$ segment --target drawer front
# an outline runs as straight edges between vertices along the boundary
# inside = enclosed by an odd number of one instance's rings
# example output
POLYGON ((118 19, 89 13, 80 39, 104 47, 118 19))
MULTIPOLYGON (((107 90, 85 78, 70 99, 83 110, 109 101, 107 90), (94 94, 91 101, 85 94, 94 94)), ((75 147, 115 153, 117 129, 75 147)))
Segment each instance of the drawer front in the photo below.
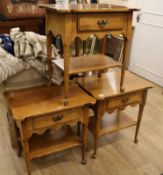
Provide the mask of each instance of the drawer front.
POLYGON ((60 112, 49 115, 39 117, 34 119, 33 122, 33 128, 35 129, 39 129, 48 127, 61 124, 72 121, 81 119, 83 117, 83 113, 81 108, 77 108, 77 109, 68 110, 63 112, 60 112))
POLYGON ((113 13, 109 14, 98 14, 100 15, 94 14, 89 15, 78 16, 78 31, 94 31, 111 30, 111 31, 118 30, 122 30, 126 27, 127 19, 127 15, 124 13, 113 13))
POLYGON ((110 99, 108 99, 107 105, 107 109, 113 109, 119 107, 124 107, 128 105, 141 102, 142 98, 142 94, 140 93, 135 93, 137 94, 133 93, 135 94, 130 94, 124 95, 110 99))

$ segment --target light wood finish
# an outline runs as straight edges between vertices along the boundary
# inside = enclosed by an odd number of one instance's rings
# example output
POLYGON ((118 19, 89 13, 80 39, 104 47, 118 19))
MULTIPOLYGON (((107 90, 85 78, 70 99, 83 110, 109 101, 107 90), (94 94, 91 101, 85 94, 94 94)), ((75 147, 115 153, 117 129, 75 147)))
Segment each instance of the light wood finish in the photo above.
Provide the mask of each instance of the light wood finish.
MULTIPOLYGON (((121 67, 121 63, 115 61, 111 58, 102 54, 98 54, 94 55, 91 54, 86 56, 71 57, 70 62, 69 74, 71 75, 74 74, 87 72, 92 71, 102 70, 104 69, 117 67, 121 67)), ((57 66, 63 70, 64 70, 64 61, 60 59, 56 60, 53 60, 53 61, 57 66)))
POLYGON ((131 126, 136 125, 135 139, 134 140, 136 144, 138 141, 138 134, 141 122, 143 112, 146 101, 146 97, 148 89, 154 86, 153 85, 153 84, 127 71, 126 70, 126 75, 124 83, 125 87, 125 92, 120 92, 118 86, 119 88, 120 78, 120 70, 117 69, 104 74, 99 78, 94 76, 90 77, 80 78, 77 79, 77 81, 82 88, 91 95, 97 99, 97 101, 96 105, 91 107, 93 108, 95 113, 95 117, 93 122, 90 126, 90 130, 93 132, 94 136, 94 149, 93 158, 95 158, 97 153, 97 145, 98 137, 102 135, 116 131, 120 129, 125 128, 131 126), (126 118, 126 120, 122 119, 124 118, 120 110, 122 110, 128 106, 129 105, 136 105, 139 104, 139 110, 138 114, 137 121, 136 123, 132 122, 126 118), (110 126, 106 127, 106 126, 102 127, 101 123, 105 113, 109 113, 109 114, 115 111, 116 110, 118 110, 118 113, 115 120, 116 120, 114 126, 110 126), (92 127, 93 124, 96 127, 92 127))
MULTIPOLYGON (((138 89, 142 90, 148 87, 153 87, 153 83, 151 83, 143 78, 139 77, 139 76, 132 73, 128 71, 126 71, 126 74, 124 84, 126 88, 126 92, 120 93, 118 86, 119 86, 120 81, 120 70, 114 70, 114 69, 109 72, 104 74, 101 79, 96 77, 97 76, 93 76, 82 78, 78 78, 76 79, 79 84, 87 91, 93 96, 97 98, 95 99, 102 100, 108 97, 115 97, 121 95, 127 95, 129 91, 130 92, 134 92, 138 89)), ((138 94, 137 92, 136 94, 138 94)))
POLYGON ((80 116, 83 115, 83 110, 82 112, 81 108, 76 108, 71 110, 59 112, 54 114, 42 116, 40 117, 35 118, 37 119, 33 119, 33 126, 35 129, 39 129, 53 126, 55 125, 56 126, 62 125, 64 123, 76 120, 80 120, 80 116), (57 119, 58 117, 58 121, 57 119))
POLYGON ((92 31, 92 32, 96 31, 100 31, 107 30, 105 31, 111 30, 109 31, 119 30, 123 30, 126 26, 127 19, 127 15, 124 13, 111 13, 109 14, 98 14, 94 15, 94 14, 88 16, 86 15, 79 15, 78 18, 78 30, 79 32, 86 31, 92 31), (103 21, 107 23, 103 25, 100 25, 101 20, 105 20, 103 21))
POLYGON ((132 95, 128 94, 123 95, 120 99, 119 96, 108 100, 107 107, 108 110, 110 110, 118 108, 122 108, 126 105, 134 104, 140 102, 142 99, 143 92, 139 92, 135 93, 135 91, 132 95))
POLYGON ((71 97, 70 103, 66 106, 64 106, 61 102, 62 97, 63 99, 64 93, 64 87, 62 86, 52 86, 48 87, 46 86, 42 86, 34 88, 24 89, 25 90, 12 91, 5 93, 5 95, 9 102, 9 104, 12 108, 12 112, 15 120, 23 120, 27 118, 31 118, 39 116, 52 114, 54 111, 57 112, 62 112, 63 110, 67 110, 80 107, 88 103, 94 103, 94 100, 80 89, 75 83, 71 81, 70 84, 71 85, 70 92, 71 90, 70 99, 71 97))
MULTIPOLYGON (((128 127, 136 125, 136 121, 134 120, 130 117, 125 114, 126 113, 121 112, 118 118, 117 119, 117 115, 118 111, 115 111, 115 112, 109 115, 107 114, 103 115, 105 116, 101 118, 100 125, 100 132, 98 133, 98 137, 105 135, 105 134, 109 134, 113 132, 119 131, 121 129, 128 128, 128 127)), ((95 123, 96 121, 94 117, 91 117, 90 119, 89 126, 90 130, 95 134, 95 123)))
POLYGON ((85 150, 87 137, 88 113, 88 108, 89 104, 94 104, 95 100, 78 87, 78 85, 71 81, 70 84, 70 89, 71 95, 69 96, 70 100, 69 104, 65 106, 61 104, 61 100, 64 94, 64 86, 43 86, 15 91, 6 92, 5 95, 9 103, 11 114, 15 122, 15 128, 17 132, 18 154, 21 155, 21 144, 25 153, 26 163, 28 174, 29 175, 31 174, 30 167, 30 161, 35 158, 41 157, 49 154, 64 150, 65 149, 78 146, 82 146, 82 163, 86 164, 85 150), (83 126, 83 133, 82 138, 78 137, 69 129, 69 127, 78 124, 76 123, 81 122, 83 126), (54 128, 56 130, 61 130, 64 125, 69 126, 62 138, 57 137, 58 133, 54 134, 51 130, 54 128))
MULTIPOLYGON (((123 92, 124 90, 123 84, 124 78, 125 68, 127 67, 128 61, 128 52, 131 38, 132 26, 132 17, 133 11, 139 9, 134 8, 130 8, 126 7, 113 5, 111 4, 78 4, 72 5, 68 4, 64 5, 53 5, 43 4, 39 6, 46 9, 46 33, 52 32, 54 36, 60 35, 62 38, 64 49, 64 73, 65 95, 65 99, 62 101, 66 104, 68 103, 69 85, 69 74, 71 74, 71 45, 74 39, 77 37, 85 41, 92 33, 96 35, 98 39, 103 39, 108 31, 114 35, 124 34, 126 45, 125 43, 124 55, 122 63, 123 63, 122 70, 120 88, 123 92)), ((105 53, 104 46, 106 40, 104 39, 101 45, 101 53, 105 53)), ((82 64, 80 69, 84 69, 82 66, 82 64)), ((99 69, 100 71, 100 66, 99 69)))
POLYGON ((29 144, 30 142, 30 160, 34 159, 32 158, 42 157, 42 156, 57 152, 62 151, 68 148, 71 148, 75 146, 79 146, 82 144, 81 139, 74 134, 73 131, 68 131, 62 138, 58 139, 56 139, 56 133, 53 131, 49 131, 40 136, 39 135, 35 135, 31 138, 29 144))
MULTIPOLYGON (((91 134, 88 134, 87 154, 87 158, 88 162, 86 166, 83 166, 79 163, 81 158, 80 149, 78 146, 68 151, 66 150, 59 153, 48 155, 50 156, 41 157, 33 160, 31 169, 32 169, 33 174, 38 175, 83 175, 109 175, 153 175, 159 175, 163 172, 163 168, 162 164, 163 160, 163 129, 162 125, 163 121, 163 107, 162 88, 156 85, 155 87, 149 90, 146 105, 144 110, 142 122, 139 135, 140 142, 137 144, 132 144, 133 135, 135 131, 135 127, 130 127, 108 135, 101 137, 98 146, 98 157, 95 161, 90 159, 92 152, 92 148, 93 142, 91 134)), ((8 130, 8 125, 6 117, 6 110, 3 99, 1 97, 0 110, 0 169, 3 175, 26 175, 26 168, 24 164, 24 159, 16 156, 14 151, 11 146, 8 130)), ((123 112, 128 114, 133 120, 137 114, 138 106, 134 107, 127 107, 123 112)))

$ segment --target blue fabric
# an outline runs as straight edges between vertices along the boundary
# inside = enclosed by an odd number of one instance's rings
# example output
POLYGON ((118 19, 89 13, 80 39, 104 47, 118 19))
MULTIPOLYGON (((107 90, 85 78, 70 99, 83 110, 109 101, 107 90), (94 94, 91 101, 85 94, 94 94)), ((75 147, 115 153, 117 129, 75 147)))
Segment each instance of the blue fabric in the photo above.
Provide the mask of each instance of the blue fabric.
POLYGON ((13 55, 14 55, 14 49, 13 46, 14 48, 14 43, 10 37, 10 36, 2 34, 0 34, 0 47, 1 47, 8 52, 13 55))
POLYGON ((97 0, 91 0, 91 3, 97 3, 97 0))

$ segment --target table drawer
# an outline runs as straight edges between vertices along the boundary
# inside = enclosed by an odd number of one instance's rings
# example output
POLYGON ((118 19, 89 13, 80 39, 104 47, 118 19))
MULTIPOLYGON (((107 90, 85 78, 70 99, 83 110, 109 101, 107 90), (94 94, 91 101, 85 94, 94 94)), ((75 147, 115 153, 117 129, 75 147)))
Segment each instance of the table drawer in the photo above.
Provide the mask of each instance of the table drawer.
POLYGON ((107 105, 107 109, 113 109, 119 107, 127 106, 127 105, 136 103, 141 102, 142 98, 142 94, 140 93, 135 93, 137 94, 133 93, 135 94, 128 94, 119 96, 108 100, 107 105))
POLYGON ((81 108, 76 108, 78 109, 74 109, 61 112, 56 113, 49 115, 42 116, 34 119, 33 121, 33 125, 34 129, 39 129, 48 127, 64 123, 72 121, 77 120, 83 117, 83 113, 81 108))
POLYGON ((116 13, 113 13, 109 14, 90 14, 86 15, 78 16, 78 31, 93 31, 110 30, 123 30, 126 26, 127 17, 126 14, 121 13, 115 14, 116 13))

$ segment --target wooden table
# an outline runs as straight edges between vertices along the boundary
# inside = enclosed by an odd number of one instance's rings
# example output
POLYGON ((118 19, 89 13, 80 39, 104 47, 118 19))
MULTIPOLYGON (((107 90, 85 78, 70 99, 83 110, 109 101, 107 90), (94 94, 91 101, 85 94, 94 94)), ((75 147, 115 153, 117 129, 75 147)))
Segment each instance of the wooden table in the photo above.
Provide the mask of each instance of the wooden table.
MULTIPOLYGON (((64 70, 65 96, 64 101, 63 99, 64 104, 68 103, 69 85, 69 75, 73 73, 80 73, 84 66, 84 72, 90 71, 90 69, 95 70, 99 70, 111 67, 122 66, 121 82, 120 84, 121 90, 124 90, 123 86, 123 82, 124 78, 125 68, 128 63, 128 53, 132 32, 132 16, 134 10, 138 10, 137 8, 120 6, 109 4, 71 4, 61 5, 43 4, 38 6, 46 9, 46 31, 48 38, 48 47, 49 69, 51 73, 50 61, 51 63, 51 47, 52 35, 57 36, 61 36, 62 38, 64 50, 64 61, 61 66, 61 64, 55 63, 64 70), (118 63, 113 61, 108 57, 104 56, 100 54, 95 57, 91 56, 86 56, 87 60, 86 64, 83 65, 83 57, 76 57, 77 61, 73 61, 73 58, 71 58, 71 44, 75 38, 77 44, 79 38, 83 40, 87 39, 91 34, 95 34, 98 38, 102 40, 101 45, 101 53, 103 54, 105 53, 106 33, 108 32, 114 35, 124 34, 125 38, 125 43, 123 60, 121 65, 117 64, 118 63), (111 60, 111 64, 105 64, 105 62, 110 62, 111 60), (73 68, 73 70, 70 69, 73 68)), ((76 55, 78 56, 79 48, 77 47, 77 51, 76 55)))
POLYGON ((100 136, 131 126, 136 125, 135 142, 136 144, 138 141, 138 133, 141 121, 146 100, 147 92, 149 88, 153 87, 153 84, 127 71, 126 72, 124 83, 125 87, 125 92, 120 92, 119 90, 120 70, 112 71, 107 73, 103 74, 101 78, 95 76, 82 78, 78 78, 77 81, 82 88, 91 95, 96 98, 97 102, 92 108, 94 109, 95 115, 91 120, 89 127, 94 135, 94 149, 93 158, 97 157, 96 156, 97 148, 97 141, 100 136), (123 113, 124 112, 120 112, 129 105, 133 106, 139 104, 139 110, 138 115, 137 122, 134 121, 123 113), (104 117, 105 112, 111 114, 116 110, 118 110, 118 114, 114 120, 112 117, 104 117))
POLYGON ((69 96, 70 100, 69 104, 65 106, 61 103, 61 99, 63 98, 64 90, 63 86, 43 86, 32 88, 16 91, 11 91, 6 93, 5 96, 8 100, 11 111, 11 114, 14 120, 17 133, 17 140, 19 148, 19 153, 21 156, 21 148, 22 146, 25 153, 28 175, 30 175, 30 160, 53 153, 69 148, 76 146, 82 146, 82 162, 86 164, 85 151, 87 137, 88 113, 89 104, 95 104, 95 99, 88 95, 82 90, 74 82, 70 82, 70 94, 69 96), (83 127, 82 132, 82 139, 73 133, 69 126, 76 124, 76 123, 81 122, 83 127), (58 135, 58 130, 62 128, 63 126, 65 131, 58 135))

